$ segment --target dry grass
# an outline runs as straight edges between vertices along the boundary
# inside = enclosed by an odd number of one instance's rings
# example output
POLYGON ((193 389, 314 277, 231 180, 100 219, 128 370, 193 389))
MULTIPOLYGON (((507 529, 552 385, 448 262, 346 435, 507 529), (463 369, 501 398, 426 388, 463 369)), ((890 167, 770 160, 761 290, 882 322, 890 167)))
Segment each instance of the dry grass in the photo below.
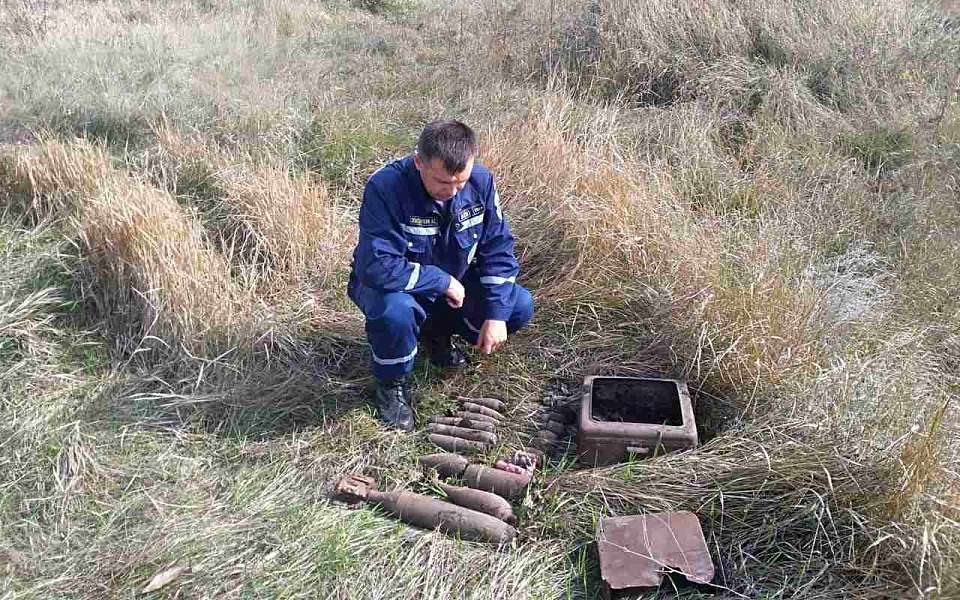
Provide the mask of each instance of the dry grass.
POLYGON ((958 43, 954 8, 906 2, 707 2, 626 3, 619 0, 539 2, 178 2, 43 3, 42 15, 24 1, 0 9, 0 131, 47 130, 38 139, 0 147, 0 393, 0 598, 130 597, 157 572, 175 564, 193 568, 156 597, 588 598, 597 596, 599 579, 590 548, 597 518, 680 507, 698 512, 729 597, 960 597, 960 443, 956 404, 960 381, 960 276, 958 43), (512 425, 502 432, 505 451, 526 443, 541 403, 571 400, 584 374, 670 373, 689 379, 705 443, 695 450, 602 469, 580 469, 565 456, 549 464, 523 507, 518 545, 502 552, 402 527, 370 510, 348 511, 327 501, 329 483, 346 472, 362 471, 389 485, 431 490, 414 465, 429 443, 379 428, 363 398, 368 377, 361 317, 343 296, 363 179, 382 161, 408 150, 422 123, 443 113, 476 124, 518 242, 524 283, 535 292, 539 317, 502 352, 440 381, 429 367, 415 370, 421 420, 447 409, 455 392, 504 396, 512 425))

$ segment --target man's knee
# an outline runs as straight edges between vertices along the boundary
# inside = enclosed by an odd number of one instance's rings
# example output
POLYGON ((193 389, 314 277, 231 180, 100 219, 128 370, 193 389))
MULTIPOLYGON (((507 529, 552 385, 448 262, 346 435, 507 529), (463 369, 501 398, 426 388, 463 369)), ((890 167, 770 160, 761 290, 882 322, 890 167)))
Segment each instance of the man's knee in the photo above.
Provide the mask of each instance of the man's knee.
POLYGON ((515 292, 516 297, 513 311, 508 322, 508 330, 512 333, 527 325, 532 318, 534 313, 534 304, 532 296, 528 290, 520 285, 515 285, 515 292))
POLYGON ((393 331, 410 329, 417 324, 417 312, 418 306, 415 299, 409 294, 400 292, 383 294, 381 301, 375 309, 366 315, 368 323, 373 322, 382 328, 393 331))

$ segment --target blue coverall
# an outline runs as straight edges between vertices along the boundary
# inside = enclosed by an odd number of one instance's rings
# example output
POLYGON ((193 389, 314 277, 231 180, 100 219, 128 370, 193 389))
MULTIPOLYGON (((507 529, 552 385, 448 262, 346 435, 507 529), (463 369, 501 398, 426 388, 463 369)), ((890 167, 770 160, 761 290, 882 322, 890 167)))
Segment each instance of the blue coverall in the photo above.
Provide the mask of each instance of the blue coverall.
POLYGON ((515 282, 520 267, 514 254, 514 239, 504 219, 492 175, 486 167, 475 164, 465 188, 441 206, 426 192, 412 155, 386 165, 371 176, 365 187, 359 218, 359 238, 354 254, 347 294, 366 316, 365 328, 373 356, 373 374, 381 382, 404 376, 412 370, 421 328, 429 316, 432 333, 439 335, 457 333, 474 345, 485 319, 506 321, 508 333, 516 332, 532 319, 533 303, 530 293, 515 282), (447 306, 445 294, 452 276, 460 280, 466 291, 463 307, 455 310, 447 306))

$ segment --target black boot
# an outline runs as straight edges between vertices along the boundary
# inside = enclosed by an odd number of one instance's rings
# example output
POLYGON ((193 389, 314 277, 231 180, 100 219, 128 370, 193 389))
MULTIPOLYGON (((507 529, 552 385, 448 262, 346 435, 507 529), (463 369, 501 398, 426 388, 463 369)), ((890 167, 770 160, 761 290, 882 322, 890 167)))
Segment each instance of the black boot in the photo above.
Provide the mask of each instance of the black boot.
POLYGON ((468 363, 468 359, 465 353, 454 344, 450 335, 443 336, 434 336, 428 337, 424 336, 423 343, 427 352, 428 358, 431 362, 443 368, 454 367, 460 367, 468 363))
POLYGON ((377 408, 379 418, 388 425, 409 432, 414 431, 414 416, 410 403, 410 399, 404 377, 387 381, 378 381, 374 397, 375 404, 377 408))

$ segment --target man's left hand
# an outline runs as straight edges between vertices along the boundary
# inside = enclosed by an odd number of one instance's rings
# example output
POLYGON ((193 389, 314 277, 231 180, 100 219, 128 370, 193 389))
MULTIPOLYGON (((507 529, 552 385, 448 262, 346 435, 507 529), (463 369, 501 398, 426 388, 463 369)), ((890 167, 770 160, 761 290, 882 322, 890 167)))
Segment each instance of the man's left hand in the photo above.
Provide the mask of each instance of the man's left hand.
POLYGON ((505 321, 497 320, 486 320, 481 327, 476 345, 483 354, 490 354, 499 348, 507 339, 507 330, 505 321))

